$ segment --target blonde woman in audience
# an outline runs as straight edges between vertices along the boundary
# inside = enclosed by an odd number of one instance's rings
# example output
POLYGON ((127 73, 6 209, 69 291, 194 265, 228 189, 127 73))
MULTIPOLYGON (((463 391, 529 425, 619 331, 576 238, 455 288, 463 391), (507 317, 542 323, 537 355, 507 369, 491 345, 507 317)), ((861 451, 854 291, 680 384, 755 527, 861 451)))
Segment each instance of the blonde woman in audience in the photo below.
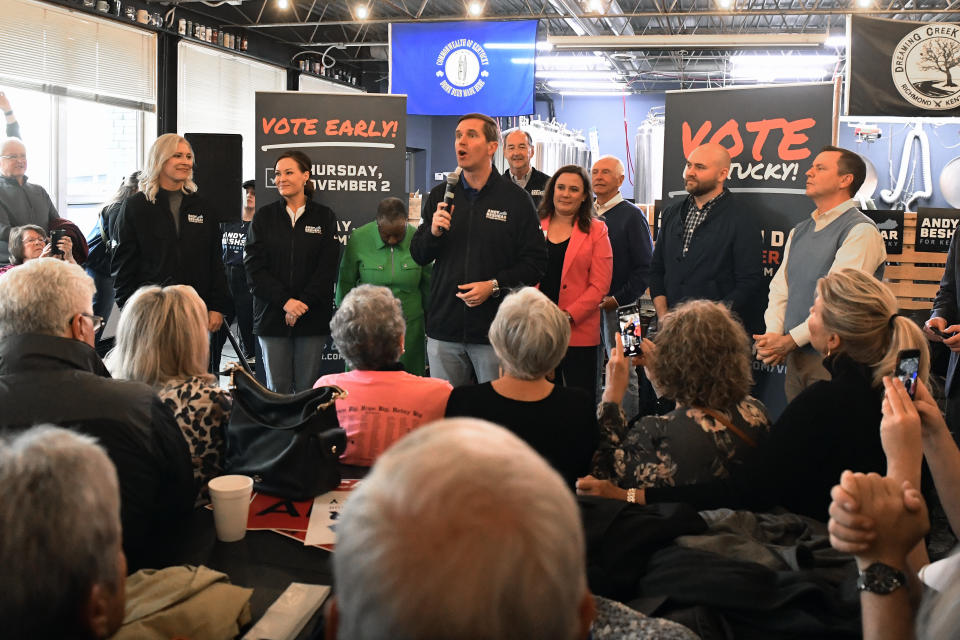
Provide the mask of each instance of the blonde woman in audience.
POLYGON ((825 522, 828 518, 829 492, 843 470, 883 473, 887 464, 880 438, 883 377, 893 375, 899 351, 911 349, 920 350, 919 380, 926 381, 929 371, 929 353, 926 340, 919 327, 910 320, 897 314, 897 300, 886 286, 872 276, 853 269, 842 269, 818 280, 816 300, 810 310, 811 343, 824 357, 824 364, 833 379, 817 382, 802 391, 787 407, 771 429, 768 440, 743 465, 731 471, 731 478, 688 486, 643 488, 628 478, 620 486, 589 476, 578 481, 579 492, 641 502, 687 502, 701 509, 726 507, 759 511, 778 506, 825 522))
POLYGON ((190 449, 195 477, 205 486, 209 479, 222 473, 224 441, 223 429, 229 419, 232 403, 230 394, 217 386, 214 376, 208 373, 209 345, 207 330, 207 309, 194 289, 184 284, 165 287, 150 286, 139 289, 122 309, 117 331, 116 346, 106 357, 105 362, 114 377, 140 381, 155 387, 159 396, 174 414, 190 449))

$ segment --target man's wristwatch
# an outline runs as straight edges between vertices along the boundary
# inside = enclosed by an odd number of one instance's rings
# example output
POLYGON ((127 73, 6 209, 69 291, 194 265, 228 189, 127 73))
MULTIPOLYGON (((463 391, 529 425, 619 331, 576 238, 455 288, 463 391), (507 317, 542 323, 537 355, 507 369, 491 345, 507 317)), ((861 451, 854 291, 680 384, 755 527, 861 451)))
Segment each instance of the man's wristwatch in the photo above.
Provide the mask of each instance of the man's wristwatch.
POLYGON ((875 594, 886 595, 907 584, 906 575, 902 571, 881 562, 875 562, 860 572, 857 582, 857 588, 859 592, 867 591, 875 594))
POLYGON ((494 297, 498 297, 500 294, 500 287, 497 279, 491 279, 492 287, 492 291, 491 295, 494 297))

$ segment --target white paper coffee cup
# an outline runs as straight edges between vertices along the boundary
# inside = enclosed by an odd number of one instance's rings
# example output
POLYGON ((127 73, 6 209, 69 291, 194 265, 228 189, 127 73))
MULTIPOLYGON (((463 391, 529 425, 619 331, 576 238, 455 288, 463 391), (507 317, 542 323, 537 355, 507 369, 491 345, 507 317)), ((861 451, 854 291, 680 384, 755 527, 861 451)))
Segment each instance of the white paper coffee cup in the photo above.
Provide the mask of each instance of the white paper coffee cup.
POLYGON ((239 541, 245 537, 250 500, 252 495, 253 481, 251 477, 240 475, 225 475, 211 479, 208 484, 210 496, 213 507, 217 537, 220 541, 227 542, 239 541))

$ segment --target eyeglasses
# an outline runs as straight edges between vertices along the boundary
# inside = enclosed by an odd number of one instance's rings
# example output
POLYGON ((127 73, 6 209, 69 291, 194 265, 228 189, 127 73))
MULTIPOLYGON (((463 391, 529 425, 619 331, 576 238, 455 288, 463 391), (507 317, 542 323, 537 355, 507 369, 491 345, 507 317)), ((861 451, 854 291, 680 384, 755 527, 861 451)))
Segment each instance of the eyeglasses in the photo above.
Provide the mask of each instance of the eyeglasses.
POLYGON ((24 244, 36 244, 34 243, 46 244, 48 238, 40 236, 36 236, 31 238, 30 238, 23 241, 24 244))
POLYGON ((98 331, 101 327, 103 325, 104 319, 103 317, 97 315, 85 313, 80 313, 79 315, 90 319, 92 324, 93 331, 98 331))
POLYGON ((21 160, 26 160, 26 154, 10 154, 6 155, 0 155, 0 159, 21 160))

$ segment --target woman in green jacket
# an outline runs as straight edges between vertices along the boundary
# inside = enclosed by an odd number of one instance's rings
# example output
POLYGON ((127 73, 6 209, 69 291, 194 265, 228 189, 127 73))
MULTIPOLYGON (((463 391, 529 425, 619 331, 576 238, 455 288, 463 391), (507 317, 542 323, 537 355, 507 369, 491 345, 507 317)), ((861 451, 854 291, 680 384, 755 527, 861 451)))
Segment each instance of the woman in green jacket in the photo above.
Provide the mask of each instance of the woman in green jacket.
POLYGON ((407 372, 422 376, 425 372, 425 348, 424 315, 429 293, 432 264, 422 267, 410 257, 410 244, 415 228, 408 224, 406 207, 401 199, 391 197, 379 202, 376 220, 356 229, 351 236, 343 255, 336 292, 336 302, 338 306, 351 289, 363 283, 388 287, 401 302, 406 325, 404 351, 400 360, 407 372))

